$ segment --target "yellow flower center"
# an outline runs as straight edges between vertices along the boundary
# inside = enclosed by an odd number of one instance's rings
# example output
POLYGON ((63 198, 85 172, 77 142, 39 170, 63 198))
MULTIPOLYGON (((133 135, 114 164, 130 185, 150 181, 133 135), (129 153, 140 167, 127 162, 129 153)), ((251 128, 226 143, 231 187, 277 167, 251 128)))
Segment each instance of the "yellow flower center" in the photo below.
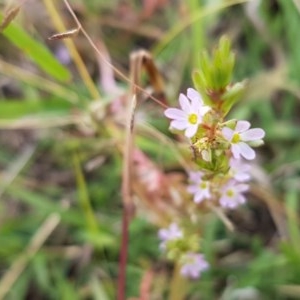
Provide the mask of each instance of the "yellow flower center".
POLYGON ((197 115, 193 113, 194 114, 190 114, 188 117, 188 119, 189 123, 194 124, 192 125, 197 124, 198 118, 198 116, 197 115))
POLYGON ((205 182, 201 182, 200 185, 201 190, 202 189, 206 189, 207 187, 207 183, 205 182))
POLYGON ((231 189, 227 191, 226 194, 228 197, 233 197, 234 195, 234 191, 231 189))
POLYGON ((240 135, 237 133, 235 133, 232 138, 232 143, 238 143, 240 140, 240 135))

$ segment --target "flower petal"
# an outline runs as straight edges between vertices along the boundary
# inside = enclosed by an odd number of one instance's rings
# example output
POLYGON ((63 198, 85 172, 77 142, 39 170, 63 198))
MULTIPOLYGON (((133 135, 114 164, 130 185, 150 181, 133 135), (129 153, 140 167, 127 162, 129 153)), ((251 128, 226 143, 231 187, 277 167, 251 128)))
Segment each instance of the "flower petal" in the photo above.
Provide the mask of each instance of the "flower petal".
POLYGON ((194 201, 195 203, 199 203, 203 201, 204 199, 204 195, 203 190, 199 190, 198 188, 198 192, 194 195, 194 201))
POLYGON ((225 208, 226 208, 230 207, 231 199, 224 195, 224 196, 221 197, 219 201, 221 206, 225 208))
POLYGON ((196 133, 198 129, 198 124, 194 125, 190 125, 185 131, 185 136, 189 138, 192 138, 196 133))
POLYGON ((247 191, 249 189, 249 185, 247 184, 237 184, 235 187, 236 191, 238 191, 240 193, 247 191))
POLYGON ((185 120, 172 120, 170 124, 171 128, 177 129, 178 130, 182 130, 186 129, 189 125, 187 121, 185 120))
POLYGON ((191 111, 189 112, 196 113, 198 115, 202 116, 202 109, 203 105, 200 101, 199 103, 199 100, 194 98, 192 99, 191 100, 191 111))
POLYGON ((207 162, 211 162, 211 152, 205 149, 201 151, 201 155, 203 160, 207 162))
POLYGON ((224 138, 230 142, 231 142, 234 132, 233 130, 227 127, 225 127, 222 129, 222 133, 224 137, 224 138))
POLYGON ((183 94, 180 94, 179 99, 180 107, 181 107, 183 111, 189 113, 191 109, 190 106, 191 106, 189 101, 187 97, 183 94))
POLYGON ((208 106, 201 106, 200 108, 200 112, 199 112, 201 116, 203 116, 209 111, 210 111, 211 108, 208 106))
POLYGON ((159 239, 164 240, 166 240, 168 237, 168 230, 166 229, 161 229, 158 231, 158 235, 159 239))
POLYGON ((208 269, 209 265, 202 254, 198 254, 190 252, 183 257, 183 264, 181 267, 180 272, 182 276, 192 279, 195 279, 200 277, 202 272, 208 269))
POLYGON ((242 182, 250 180, 251 176, 250 175, 250 169, 251 169, 250 165, 244 163, 240 160, 234 159, 233 156, 230 160, 231 173, 233 177, 236 181, 242 182))
POLYGON ((186 119, 186 115, 182 110, 175 108, 169 108, 165 110, 164 113, 165 116, 171 119, 186 119))
POLYGON ((204 174, 203 172, 199 171, 193 171, 189 172, 189 180, 196 183, 200 183, 201 181, 201 179, 204 174))
POLYGON ((197 185, 191 185, 187 187, 187 191, 191 194, 194 194, 198 192, 199 188, 197 185))
POLYGON ((244 141, 252 141, 262 139, 265 135, 265 133, 263 129, 259 128, 256 128, 248 130, 245 132, 241 133, 241 139, 244 141))
POLYGON ((236 197, 238 198, 236 199, 239 204, 243 204, 246 203, 246 199, 244 195, 240 194, 236 197))
POLYGON ((243 132, 250 128, 251 124, 247 121, 241 120, 242 121, 238 121, 236 125, 235 130, 237 132, 243 132))
POLYGON ((241 142, 236 145, 239 147, 240 153, 245 159, 250 160, 254 159, 255 157, 255 151, 248 145, 245 143, 241 142))
POLYGON ((238 181, 242 182, 250 180, 251 177, 250 174, 249 174, 245 172, 241 173, 243 172, 239 172, 235 174, 234 175, 234 179, 236 179, 238 181))
POLYGON ((158 232, 158 236, 160 240, 165 241, 179 239, 183 237, 183 233, 181 229, 180 229, 176 223, 171 223, 168 228, 160 229, 158 232))
POLYGON ((231 146, 231 150, 234 158, 239 159, 240 157, 241 151, 239 145, 240 143, 236 144, 232 144, 231 146))
POLYGON ((204 198, 207 199, 211 198, 211 194, 209 189, 206 189, 204 195, 205 193, 204 198))
POLYGON ((199 104, 203 104, 203 101, 201 96, 199 92, 192 88, 188 88, 187 91, 187 97, 192 100, 194 100, 194 99, 200 102, 199 104))

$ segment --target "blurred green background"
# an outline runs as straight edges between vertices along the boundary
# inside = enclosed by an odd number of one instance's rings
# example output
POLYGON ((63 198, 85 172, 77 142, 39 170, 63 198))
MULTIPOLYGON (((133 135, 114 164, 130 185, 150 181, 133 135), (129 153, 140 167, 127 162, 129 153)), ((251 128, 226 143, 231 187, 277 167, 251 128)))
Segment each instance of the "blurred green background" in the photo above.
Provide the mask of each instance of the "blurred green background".
MULTIPOLYGON (((116 299, 116 285, 121 234, 122 201, 121 196, 122 153, 119 148, 123 138, 118 119, 124 112, 124 96, 131 86, 118 74, 112 75, 113 71, 94 51, 82 33, 65 40, 48 40, 51 35, 77 27, 62 1, 1 1, 0 19, 7 17, 9 9, 21 6, 18 14, 0 35, 0 230, 0 299, 100 299, 116 299)), ((192 85, 191 73, 199 64, 199 52, 205 48, 211 51, 224 33, 231 39, 236 56, 235 81, 247 79, 247 93, 231 113, 231 117, 249 120, 256 127, 262 127, 266 132, 265 145, 257 150, 258 156, 254 166, 254 184, 248 196, 249 204, 227 215, 237 229, 230 234, 216 215, 210 215, 203 221, 204 251, 212 267, 198 281, 186 283, 186 299, 252 299, 300 299, 300 235, 299 228, 300 150, 299 135, 300 111, 300 2, 296 0, 231 1, 219 0, 156 1, 152 0, 134 1, 75 0, 70 2, 81 23, 96 45, 118 70, 129 76, 131 53, 142 48, 149 51, 164 80, 164 99, 168 105, 175 105, 179 93, 192 85)), ((137 212, 130 225, 129 255, 126 290, 128 299, 170 299, 168 295, 172 294, 172 268, 161 255, 158 248, 157 229, 159 224, 150 208, 139 204, 144 199, 137 199, 137 212), (143 283, 151 282, 148 295, 143 294, 143 283)), ((136 132, 136 143, 148 156, 148 161, 170 176, 185 176, 168 138, 168 122, 163 118, 163 108, 149 99, 138 106, 137 119, 144 120, 136 132)), ((141 83, 145 88, 150 86, 147 76, 141 75, 141 83)))

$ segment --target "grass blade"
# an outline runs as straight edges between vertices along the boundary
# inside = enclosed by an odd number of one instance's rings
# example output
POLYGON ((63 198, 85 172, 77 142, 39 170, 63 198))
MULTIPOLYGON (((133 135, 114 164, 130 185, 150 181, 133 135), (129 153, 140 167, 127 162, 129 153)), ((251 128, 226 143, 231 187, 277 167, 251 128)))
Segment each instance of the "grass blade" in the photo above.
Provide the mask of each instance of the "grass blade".
MULTIPOLYGON (((55 57, 48 49, 46 46, 32 38, 31 36, 18 25, 12 22, 8 27, 3 30, 3 34, 6 38, 22 51, 31 59, 45 72, 49 75, 56 79, 60 81, 68 81, 71 77, 70 73, 55 57)), ((4 14, 0 13, 0 22, 4 21, 3 20, 3 15, 4 14)))

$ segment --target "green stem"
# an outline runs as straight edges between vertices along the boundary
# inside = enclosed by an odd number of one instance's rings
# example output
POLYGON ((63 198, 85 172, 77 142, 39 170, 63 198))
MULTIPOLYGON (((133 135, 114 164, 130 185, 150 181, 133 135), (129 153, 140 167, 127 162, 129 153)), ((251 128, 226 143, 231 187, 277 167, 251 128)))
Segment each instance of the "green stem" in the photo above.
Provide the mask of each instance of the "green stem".
POLYGON ((170 290, 169 300, 181 300, 185 298, 187 282, 185 278, 180 274, 180 266, 181 265, 177 264, 174 269, 171 283, 170 290))

